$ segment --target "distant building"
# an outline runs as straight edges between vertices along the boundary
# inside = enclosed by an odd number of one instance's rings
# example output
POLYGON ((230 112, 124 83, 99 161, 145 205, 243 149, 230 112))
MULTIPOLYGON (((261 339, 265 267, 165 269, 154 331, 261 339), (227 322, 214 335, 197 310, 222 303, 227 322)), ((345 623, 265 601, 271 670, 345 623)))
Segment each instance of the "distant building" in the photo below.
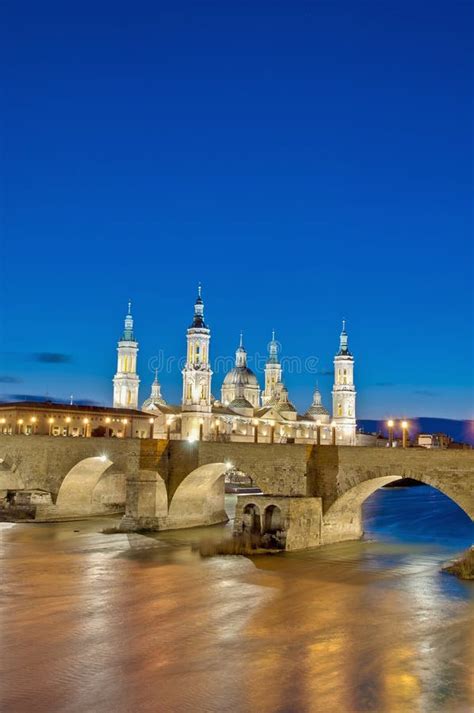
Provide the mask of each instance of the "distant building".
POLYGON ((425 433, 419 433, 417 440, 417 445, 421 447, 428 448, 435 448, 444 449, 449 447, 453 440, 451 437, 446 434, 442 433, 429 434, 425 433))
POLYGON ((95 436, 125 438, 129 437, 140 438, 148 438, 152 432, 152 424, 150 424, 150 415, 138 410, 122 408, 111 408, 95 406, 68 405, 49 402, 30 402, 4 403, 0 404, 0 434, 9 435, 21 434, 26 435, 42 435, 84 437, 91 437, 95 436))

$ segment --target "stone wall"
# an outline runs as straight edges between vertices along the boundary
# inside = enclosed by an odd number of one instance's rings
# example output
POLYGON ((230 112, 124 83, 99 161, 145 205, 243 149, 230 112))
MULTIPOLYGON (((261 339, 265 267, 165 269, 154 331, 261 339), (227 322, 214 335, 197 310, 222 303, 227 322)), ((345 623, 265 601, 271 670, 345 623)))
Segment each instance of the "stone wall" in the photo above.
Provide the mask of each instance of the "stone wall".
POLYGON ((431 450, 420 448, 385 448, 353 448, 344 446, 314 449, 308 469, 308 494, 321 497, 325 514, 342 495, 355 488, 365 481, 373 480, 373 490, 383 484, 402 477, 409 477, 435 487, 459 504, 470 517, 474 519, 474 450, 455 451, 447 450, 431 450))

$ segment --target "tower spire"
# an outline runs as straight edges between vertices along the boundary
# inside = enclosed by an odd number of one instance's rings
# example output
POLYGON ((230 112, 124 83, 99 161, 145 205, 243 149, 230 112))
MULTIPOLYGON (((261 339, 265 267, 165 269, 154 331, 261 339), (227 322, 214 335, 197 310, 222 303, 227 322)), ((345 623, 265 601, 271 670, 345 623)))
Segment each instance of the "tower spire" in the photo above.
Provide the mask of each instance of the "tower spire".
POLYGON ((124 321, 124 330, 122 340, 125 341, 134 341, 133 326, 133 318, 131 312, 131 307, 132 303, 130 298, 128 301, 128 307, 127 314, 124 321))
POLYGON ((198 294, 195 303, 194 310, 194 314, 193 321, 191 327, 194 328, 208 328, 204 321, 204 304, 202 298, 202 287, 200 281, 198 284, 198 294))
POLYGON ((241 330, 240 335, 239 346, 236 351, 236 367, 246 367, 247 363, 247 353, 243 345, 243 333, 241 330))
POLYGON ((346 322, 345 317, 342 321, 342 330, 340 336, 340 346, 339 355, 350 355, 348 348, 348 336, 346 330, 346 322))
POLYGON ((278 363, 278 344, 275 338, 275 331, 273 328, 272 333, 272 338, 269 344, 269 357, 267 363, 278 363))

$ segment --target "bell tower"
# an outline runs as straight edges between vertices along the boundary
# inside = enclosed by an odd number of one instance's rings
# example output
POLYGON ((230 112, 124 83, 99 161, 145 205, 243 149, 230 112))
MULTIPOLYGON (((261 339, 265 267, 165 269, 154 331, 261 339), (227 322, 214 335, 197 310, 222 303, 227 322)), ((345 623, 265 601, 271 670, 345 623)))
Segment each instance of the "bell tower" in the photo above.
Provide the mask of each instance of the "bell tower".
POLYGON ((138 342, 134 339, 133 322, 133 318, 131 312, 131 301, 129 301, 127 314, 125 318, 123 335, 119 341, 117 349, 118 354, 117 365, 117 371, 113 380, 114 387, 113 398, 113 404, 114 408, 129 408, 134 409, 138 408, 138 395, 140 379, 137 374, 137 364, 138 342))
POLYGON ((356 393, 354 383, 354 358, 348 348, 348 336, 345 327, 345 320, 343 320, 339 351, 334 358, 334 384, 332 393, 333 401, 333 418, 336 425, 337 445, 354 445, 356 434, 356 393))
POLYGON ((204 320, 204 305, 201 293, 201 285, 199 285, 197 298, 195 304, 193 321, 187 331, 187 355, 185 367, 182 372, 183 378, 183 386, 182 403, 184 411, 211 412, 211 381, 212 373, 209 361, 210 331, 204 320))
POLYGON ((269 355, 265 367, 265 386, 262 395, 262 405, 267 405, 273 397, 275 393, 275 385, 281 382, 282 370, 278 355, 278 343, 275 338, 275 332, 273 329, 272 334, 272 338, 269 344, 269 355))

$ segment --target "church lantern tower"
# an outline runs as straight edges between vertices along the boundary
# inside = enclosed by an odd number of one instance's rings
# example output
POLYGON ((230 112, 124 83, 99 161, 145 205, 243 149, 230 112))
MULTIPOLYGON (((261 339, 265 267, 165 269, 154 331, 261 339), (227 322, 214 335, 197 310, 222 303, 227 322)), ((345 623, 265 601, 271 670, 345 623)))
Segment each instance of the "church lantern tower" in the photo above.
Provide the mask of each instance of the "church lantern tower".
POLYGON ((275 394, 275 388, 277 384, 281 382, 282 370, 278 354, 278 343, 275 338, 275 332, 273 329, 272 334, 272 338, 269 344, 269 355, 265 367, 265 386, 262 395, 262 405, 266 405, 271 401, 275 394))
POLYGON ((183 410, 210 413, 211 411, 211 381, 212 373, 209 361, 210 331, 204 320, 204 305, 201 293, 201 286, 199 285, 197 298, 195 304, 193 321, 187 332, 187 356, 185 366, 182 372, 183 378, 183 391, 182 400, 183 410))
POLYGON ((133 326, 133 318, 131 312, 131 301, 128 302, 128 312, 125 318, 124 329, 122 336, 118 343, 117 352, 118 352, 117 371, 113 380, 114 389, 113 398, 113 404, 114 408, 127 408, 134 409, 138 408, 138 395, 140 379, 137 374, 137 364, 138 342, 135 340, 133 326))
POLYGON ((356 434, 356 393, 354 383, 354 358, 348 348, 348 336, 345 327, 345 321, 343 319, 342 330, 340 337, 340 348, 334 359, 334 384, 332 393, 333 401, 333 418, 336 425, 337 443, 343 445, 354 445, 356 434))

